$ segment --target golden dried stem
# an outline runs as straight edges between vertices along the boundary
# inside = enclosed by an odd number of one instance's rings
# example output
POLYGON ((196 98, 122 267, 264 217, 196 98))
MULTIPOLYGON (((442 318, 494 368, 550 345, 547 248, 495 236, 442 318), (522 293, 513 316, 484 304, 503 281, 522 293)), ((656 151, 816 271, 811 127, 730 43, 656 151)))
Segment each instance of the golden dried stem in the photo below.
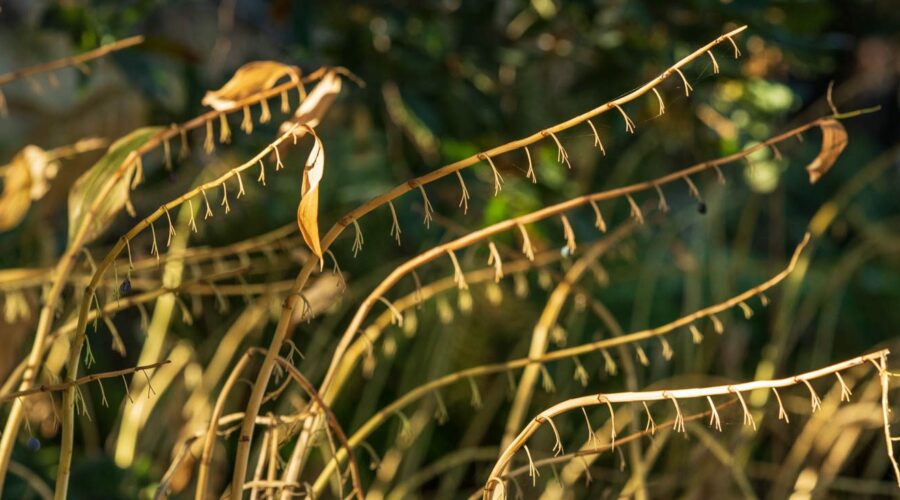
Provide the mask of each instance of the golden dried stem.
POLYGON ((801 382, 824 377, 879 359, 888 354, 888 350, 881 350, 876 352, 854 358, 792 377, 782 379, 753 381, 740 384, 684 389, 619 393, 584 396, 563 401, 543 411, 528 424, 501 454, 489 476, 489 480, 484 488, 483 499, 490 499, 495 480, 502 477, 506 468, 516 452, 525 446, 525 442, 539 429, 542 422, 548 419, 573 410, 600 404, 604 402, 619 403, 671 400, 676 407, 676 412, 681 418, 676 417, 675 428, 683 426, 684 418, 676 400, 683 399, 704 398, 711 396, 736 394, 741 403, 748 423, 756 427, 740 393, 754 390, 794 386, 801 382))

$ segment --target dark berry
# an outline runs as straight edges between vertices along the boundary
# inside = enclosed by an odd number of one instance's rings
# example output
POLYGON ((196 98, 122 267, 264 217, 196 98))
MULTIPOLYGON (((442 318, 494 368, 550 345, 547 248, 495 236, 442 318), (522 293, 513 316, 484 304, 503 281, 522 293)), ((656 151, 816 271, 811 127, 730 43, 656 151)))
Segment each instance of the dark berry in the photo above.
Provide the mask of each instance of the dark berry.
POLYGON ((122 282, 120 286, 120 294, 125 295, 129 294, 132 288, 132 285, 129 278, 126 277, 122 282))
POLYGON ((41 446, 40 440, 37 438, 32 436, 28 439, 27 444, 27 448, 32 451, 36 451, 40 450, 41 446))
POLYGON ((698 203, 697 208, 698 212, 701 214, 706 214, 707 210, 707 206, 704 201, 703 203, 702 201, 698 203))

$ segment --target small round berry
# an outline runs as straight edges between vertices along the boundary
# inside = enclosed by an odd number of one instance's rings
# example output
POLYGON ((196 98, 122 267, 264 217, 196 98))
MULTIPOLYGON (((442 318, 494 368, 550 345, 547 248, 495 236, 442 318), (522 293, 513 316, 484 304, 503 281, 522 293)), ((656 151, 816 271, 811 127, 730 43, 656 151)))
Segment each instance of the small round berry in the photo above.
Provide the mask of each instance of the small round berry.
POLYGON ((697 208, 698 212, 701 214, 706 214, 707 210, 707 206, 704 201, 703 203, 702 201, 698 203, 697 208))
POLYGON ((28 439, 26 447, 32 451, 36 451, 40 450, 41 446, 40 440, 33 436, 28 439))
POLYGON ((126 277, 122 282, 120 285, 120 292, 122 295, 126 295, 130 293, 132 289, 132 285, 130 279, 126 277))

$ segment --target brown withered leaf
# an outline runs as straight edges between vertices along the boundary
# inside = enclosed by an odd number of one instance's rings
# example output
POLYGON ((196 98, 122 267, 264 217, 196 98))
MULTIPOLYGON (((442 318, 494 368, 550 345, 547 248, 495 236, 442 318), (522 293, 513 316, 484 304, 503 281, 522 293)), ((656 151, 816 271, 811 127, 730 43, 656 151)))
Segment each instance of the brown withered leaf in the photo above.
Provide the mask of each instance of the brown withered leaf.
POLYGON ((319 186, 324 174, 325 152, 321 141, 312 129, 307 129, 313 136, 315 142, 306 162, 302 176, 301 193, 301 200, 298 206, 297 215, 298 227, 305 242, 312 252, 318 257, 322 257, 317 219, 318 211, 319 186))
MULTIPOLYGON (((284 134, 296 125, 307 125, 312 128, 317 126, 341 90, 342 86, 342 80, 335 70, 328 70, 310 92, 297 109, 291 119, 282 124, 280 128, 280 133, 284 134)), ((300 127, 295 135, 301 136, 305 134, 306 130, 300 127)))
POLYGON ((202 104, 209 106, 218 111, 233 109, 237 107, 237 102, 274 87, 281 79, 287 77, 295 83, 300 83, 300 70, 295 66, 286 65, 275 61, 254 61, 241 66, 224 86, 217 90, 207 92, 202 100, 202 104))
POLYGON ((823 135, 821 149, 819 153, 816 157, 806 168, 809 174, 810 179, 810 183, 815 183, 830 170, 848 143, 848 136, 846 130, 840 122, 834 119, 826 119, 819 123, 823 135))
POLYGON ((58 170, 58 162, 44 150, 36 146, 30 145, 21 150, 8 165, 0 168, 0 176, 3 180, 3 190, 0 194, 0 231, 6 231, 16 226, 25 216, 33 200, 37 200, 44 196, 49 189, 49 181, 55 177, 58 170))

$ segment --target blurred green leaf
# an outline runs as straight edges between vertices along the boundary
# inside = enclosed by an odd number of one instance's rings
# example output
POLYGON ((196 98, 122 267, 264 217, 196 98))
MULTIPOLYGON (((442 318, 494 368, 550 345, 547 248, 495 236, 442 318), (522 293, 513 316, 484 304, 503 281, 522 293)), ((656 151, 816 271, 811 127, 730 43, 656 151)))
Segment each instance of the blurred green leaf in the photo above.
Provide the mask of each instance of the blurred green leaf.
MULTIPOLYGON (((105 155, 76 181, 68 196, 69 218, 69 244, 80 230, 86 215, 94 201, 102 192, 106 183, 116 172, 131 152, 145 144, 163 128, 160 127, 146 127, 135 130, 112 144, 105 155)), ((127 202, 129 193, 129 185, 135 172, 136 164, 132 164, 118 180, 99 206, 88 231, 85 243, 90 242, 102 233, 127 202)))

